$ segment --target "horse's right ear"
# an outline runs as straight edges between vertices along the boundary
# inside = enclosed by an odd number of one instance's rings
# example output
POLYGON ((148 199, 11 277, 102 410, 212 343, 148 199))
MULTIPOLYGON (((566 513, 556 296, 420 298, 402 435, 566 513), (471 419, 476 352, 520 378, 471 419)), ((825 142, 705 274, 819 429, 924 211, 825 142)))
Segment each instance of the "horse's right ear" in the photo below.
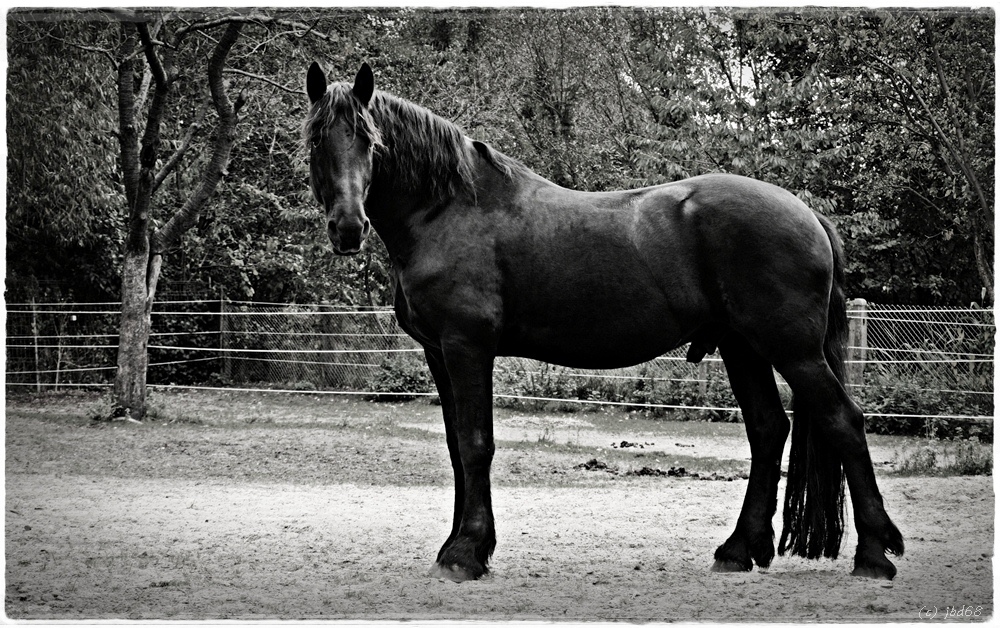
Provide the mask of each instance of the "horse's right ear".
POLYGON ((327 88, 327 83, 325 75, 317 62, 313 61, 308 70, 306 85, 308 95, 311 103, 315 103, 325 95, 327 88))
POLYGON ((367 106, 374 92, 374 78, 372 70, 368 63, 364 62, 356 76, 353 88, 353 92, 362 104, 367 106))

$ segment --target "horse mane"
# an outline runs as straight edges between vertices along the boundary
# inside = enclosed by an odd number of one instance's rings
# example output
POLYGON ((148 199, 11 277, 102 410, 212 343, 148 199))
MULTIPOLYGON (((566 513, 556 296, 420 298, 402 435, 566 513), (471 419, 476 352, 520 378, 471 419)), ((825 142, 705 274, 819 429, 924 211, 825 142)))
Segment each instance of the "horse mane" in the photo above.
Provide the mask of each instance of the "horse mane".
POLYGON ((395 184, 414 191, 427 191, 436 202, 449 199, 464 191, 473 194, 475 155, 479 154, 492 166, 508 177, 516 170, 525 168, 521 163, 478 142, 474 142, 476 151, 469 151, 466 136, 457 125, 414 103, 381 91, 375 91, 367 108, 355 97, 349 83, 336 83, 312 107, 302 133, 306 142, 314 141, 341 116, 354 121, 355 132, 367 138, 375 150, 374 162, 375 176, 388 176, 395 184))

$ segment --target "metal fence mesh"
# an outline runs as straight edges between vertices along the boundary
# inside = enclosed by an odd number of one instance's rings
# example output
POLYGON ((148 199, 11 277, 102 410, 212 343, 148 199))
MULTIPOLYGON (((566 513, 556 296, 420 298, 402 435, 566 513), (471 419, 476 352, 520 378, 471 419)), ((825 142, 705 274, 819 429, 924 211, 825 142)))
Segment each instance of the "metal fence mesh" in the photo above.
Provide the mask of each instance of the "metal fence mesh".
POLYGON ((852 335, 849 364, 855 394, 867 403, 863 405, 869 410, 887 405, 897 414, 918 414, 921 407, 935 407, 938 414, 962 416, 993 416, 995 328, 994 312, 982 309, 953 309, 863 305, 849 310, 852 326, 860 331, 852 335))
POLYGON ((362 391, 383 365, 399 359, 400 354, 422 353, 418 344, 398 328, 391 310, 347 310, 318 305, 261 305, 243 303, 227 306, 226 319, 220 339, 223 379, 236 383, 251 383, 282 384, 292 388, 362 391))
MULTIPOLYGON (((321 305, 269 304, 212 300, 161 302, 154 308, 149 373, 150 384, 203 385, 349 393, 434 394, 419 345, 397 326, 393 312, 383 309, 347 309, 321 305)), ((848 365, 852 389, 869 414, 960 417, 993 417, 994 312, 986 309, 891 307, 853 302, 848 312, 852 327, 848 365)), ((500 404, 520 400, 560 403, 597 403, 679 409, 728 415, 737 411, 720 358, 712 354, 699 364, 687 364, 683 348, 634 367, 604 371, 575 370, 518 358, 497 358, 494 390, 500 404)), ((15 390, 110 384, 116 367, 118 304, 35 304, 7 304, 7 385, 15 390)))

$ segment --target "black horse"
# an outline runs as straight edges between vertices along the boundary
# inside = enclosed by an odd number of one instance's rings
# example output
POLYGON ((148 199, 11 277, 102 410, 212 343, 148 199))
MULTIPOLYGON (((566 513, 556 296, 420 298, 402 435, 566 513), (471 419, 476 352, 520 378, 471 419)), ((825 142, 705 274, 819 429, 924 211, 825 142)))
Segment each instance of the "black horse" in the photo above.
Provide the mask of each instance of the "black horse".
POLYGON ((494 447, 492 423, 492 373, 495 356, 520 356, 578 368, 617 368, 644 362, 689 342, 688 360, 698 361, 718 347, 743 414, 753 456, 746 497, 733 534, 715 551, 714 571, 748 570, 770 565, 775 553, 771 520, 776 508, 782 450, 790 428, 771 369, 777 369, 793 390, 792 444, 779 549, 812 558, 838 555, 844 526, 844 476, 849 484, 858 538, 854 575, 891 579, 897 570, 884 554, 903 554, 903 539, 883 507, 866 442, 863 414, 843 386, 846 322, 841 244, 831 224, 786 190, 757 180, 715 173, 632 191, 586 193, 561 188, 421 107, 375 89, 373 73, 365 63, 353 82, 330 84, 316 63, 308 69, 307 90, 312 105, 303 132, 309 147, 312 191, 324 210, 334 252, 345 255, 358 253, 373 226, 391 257, 397 322, 422 345, 441 400, 456 488, 452 529, 431 572, 458 581, 484 576, 496 542, 489 480, 494 447))

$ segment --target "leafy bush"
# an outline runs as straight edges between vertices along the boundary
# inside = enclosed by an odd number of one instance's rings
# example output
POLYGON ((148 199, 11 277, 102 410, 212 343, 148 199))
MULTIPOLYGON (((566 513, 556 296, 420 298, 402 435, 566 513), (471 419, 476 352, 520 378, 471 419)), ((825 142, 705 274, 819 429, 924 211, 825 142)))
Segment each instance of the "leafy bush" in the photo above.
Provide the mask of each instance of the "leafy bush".
POLYGON ((992 395, 973 395, 947 390, 941 390, 941 384, 917 374, 909 377, 883 374, 874 376, 866 375, 865 386, 851 391, 866 413, 866 428, 869 433, 892 435, 924 436, 932 438, 970 438, 975 437, 984 442, 993 442, 993 425, 991 420, 959 419, 942 419, 932 416, 942 414, 950 415, 993 416, 992 395), (898 416, 870 416, 874 414, 921 415, 916 417, 898 416))
POLYGON ((423 358, 411 353, 394 353, 384 362, 380 366, 378 371, 369 383, 367 389, 375 394, 364 397, 371 401, 398 401, 411 400, 434 390, 434 384, 428 368, 423 358))
POLYGON ((897 464, 896 471, 900 473, 909 474, 924 474, 932 472, 937 468, 937 452, 931 447, 926 446, 920 448, 913 452, 897 457, 897 464))
POLYGON ((721 367, 707 366, 700 376, 691 375, 692 365, 680 362, 644 364, 628 374, 619 371, 613 378, 596 375, 589 377, 567 368, 541 363, 526 362, 521 368, 497 369, 494 381, 495 391, 501 394, 536 398, 530 399, 497 398, 497 405, 537 411, 550 410, 573 412, 595 406, 602 402, 625 405, 627 409, 645 411, 654 416, 685 420, 692 419, 738 422, 742 421, 740 413, 720 410, 689 410, 649 406, 706 406, 724 408, 737 406, 721 367), (580 405, 579 401, 598 402, 580 405))
POLYGON ((518 399, 505 396, 497 397, 494 401, 498 407, 515 408, 533 411, 555 411, 575 412, 583 409, 583 405, 571 401, 591 399, 591 387, 594 380, 588 379, 589 385, 580 378, 570 374, 568 369, 546 363, 539 363, 537 371, 516 368, 512 369, 496 369, 494 376, 494 393, 501 395, 509 395, 519 397, 528 397, 532 399, 518 399), (565 403, 548 399, 566 399, 565 403))
POLYGON ((953 451, 949 452, 953 459, 947 468, 960 475, 991 475, 993 458, 991 448, 983 447, 976 439, 955 441, 953 451))
POLYGON ((909 475, 992 475, 992 447, 973 438, 948 441, 931 440, 913 450, 897 452, 895 459, 897 473, 909 475))

